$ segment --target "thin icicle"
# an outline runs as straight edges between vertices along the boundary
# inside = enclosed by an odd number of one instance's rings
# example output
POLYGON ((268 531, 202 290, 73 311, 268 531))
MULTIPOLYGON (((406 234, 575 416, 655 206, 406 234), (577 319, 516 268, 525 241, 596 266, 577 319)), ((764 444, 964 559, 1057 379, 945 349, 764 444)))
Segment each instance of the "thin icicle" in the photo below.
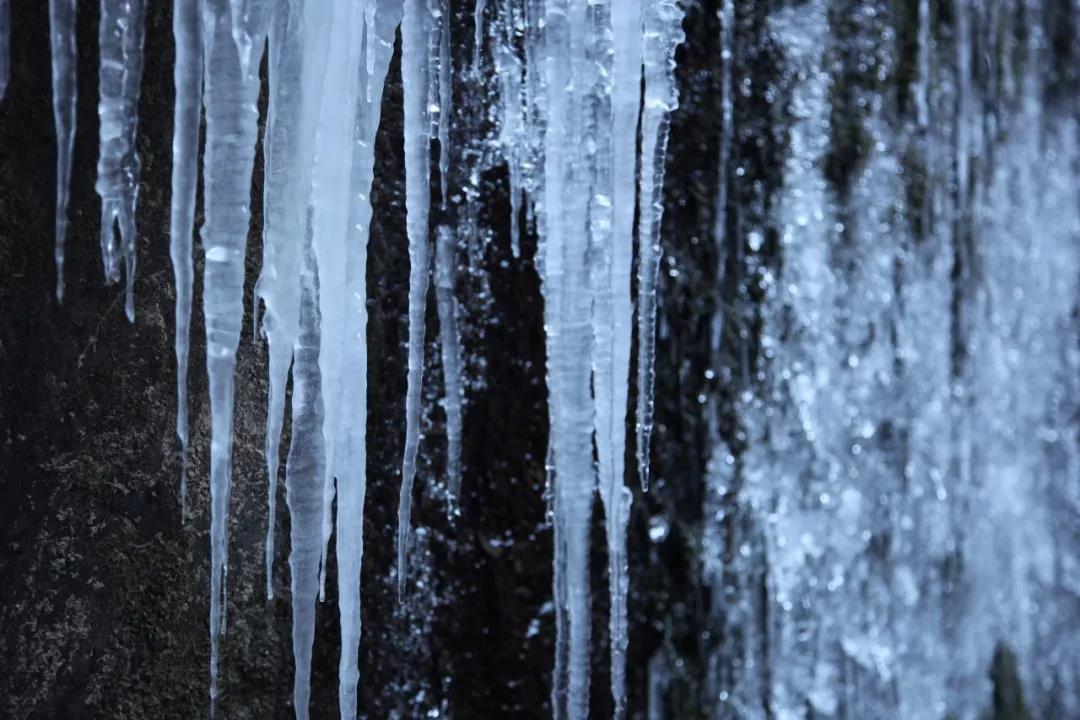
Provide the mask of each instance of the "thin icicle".
POLYGON ((320 269, 321 348, 319 358, 324 408, 323 432, 327 456, 325 471, 323 507, 323 546, 320 577, 320 597, 324 597, 327 551, 333 524, 332 508, 335 492, 334 482, 341 399, 341 364, 343 329, 345 320, 346 278, 346 240, 349 230, 350 174, 353 160, 352 154, 342 149, 353 147, 361 67, 364 19, 367 8, 344 0, 332 2, 331 19, 323 41, 327 44, 326 67, 314 159, 311 195, 314 230, 314 246, 320 269))
POLYGON ((0 102, 4 99, 5 94, 10 75, 10 11, 9 0, 0 0, 0 102))
MULTIPOLYGON (((733 93, 734 29, 734 0, 723 0, 720 18, 722 26, 721 31, 721 119, 718 182, 713 238, 717 253, 717 285, 722 284, 725 271, 726 258, 728 175, 728 165, 733 137, 734 100, 733 93)), ((723 332, 724 312, 717 312, 714 317, 711 340, 711 348, 714 353, 718 352, 723 332)))
POLYGON ((183 518, 187 516, 187 487, 189 438, 187 381, 188 375, 190 325, 193 278, 192 244, 197 181, 197 166, 200 118, 202 102, 202 52, 201 21, 198 2, 178 4, 173 13, 173 29, 176 52, 174 71, 175 90, 172 183, 170 227, 170 254, 173 267, 176 297, 175 309, 175 352, 177 360, 177 433, 181 448, 181 481, 180 498, 183 518))
POLYGON ((265 559, 267 598, 273 598, 273 566, 279 450, 288 375, 298 331, 302 245, 306 232, 311 173, 311 159, 319 107, 319 83, 325 70, 325 47, 320 34, 328 26, 329 14, 325 4, 308 8, 304 19, 297 0, 288 0, 277 6, 269 24, 268 47, 269 102, 264 144, 264 194, 263 265, 256 287, 256 308, 260 298, 266 307, 261 326, 269 344, 269 391, 265 446, 268 475, 268 517, 265 559))
MULTIPOLYGON (((548 120, 545 130, 543 291, 547 337, 551 443, 555 466, 556 545, 565 541, 565 553, 557 553, 555 575, 557 601, 565 582, 565 614, 559 613, 558 642, 568 641, 565 684, 567 716, 573 720, 587 717, 589 689, 589 646, 591 623, 589 580, 589 527, 595 483, 592 459, 593 404, 590 390, 592 325, 587 266, 588 240, 586 233, 589 173, 580 156, 583 132, 586 0, 554 0, 546 6, 543 50, 548 120)), ((556 688, 562 687, 562 678, 556 678, 556 688)))
POLYGON ((440 202, 443 209, 447 207, 448 195, 450 145, 449 127, 452 110, 452 61, 450 49, 450 38, 451 8, 448 0, 444 0, 440 21, 439 36, 438 75, 439 101, 438 124, 440 191, 440 202))
POLYGON ((322 500, 325 454, 322 431, 323 411, 318 360, 319 348, 318 280, 314 254, 309 241, 304 256, 301 286, 298 331, 294 349, 291 441, 286 470, 286 496, 290 514, 291 549, 289 558, 293 620, 292 631, 294 670, 293 706, 298 720, 306 720, 309 716, 312 649, 315 633, 316 600, 319 587, 319 561, 322 545, 322 500))
POLYGON ((638 343, 637 452, 640 479, 644 489, 648 488, 650 445, 654 411, 656 296, 661 249, 659 236, 663 210, 663 185, 669 130, 670 113, 677 107, 677 90, 674 80, 674 55, 677 45, 685 39, 681 27, 683 12, 676 0, 657 0, 646 8, 644 15, 644 61, 645 93, 642 126, 642 168, 640 183, 641 220, 639 224, 638 307, 638 343))
POLYGON ((419 437, 425 329, 425 314, 429 277, 429 233, 428 222, 430 203, 429 135, 427 131, 430 121, 426 99, 426 90, 428 86, 427 41, 431 28, 432 16, 426 0, 406 0, 402 29, 402 81, 404 93, 404 126, 407 232, 410 257, 408 370, 406 404, 406 429, 398 519, 398 600, 404 602, 413 485, 415 476, 419 437))
POLYGON ((474 72, 479 72, 483 45, 484 19, 484 14, 486 7, 486 0, 475 0, 474 13, 474 47, 473 68, 474 72))
POLYGON ((452 516, 460 510, 461 487, 461 448, 464 389, 460 334, 457 317, 458 306, 454 291, 456 263, 456 236, 450 227, 444 225, 438 227, 435 267, 435 282, 444 383, 444 408, 446 415, 447 455, 447 476, 449 503, 452 516))
MULTIPOLYGON (((204 174, 206 218, 201 233, 205 256, 203 306, 207 339, 207 361, 211 406, 211 596, 210 619, 211 649, 211 706, 214 713, 218 694, 218 645, 224 622, 224 596, 227 577, 227 542, 235 384, 235 362, 243 315, 244 260, 250 213, 250 186, 257 133, 259 78, 251 73, 243 74, 233 42, 226 0, 210 0, 203 7, 203 27, 207 33, 204 44, 206 131, 204 174)), ((255 23, 252 34, 261 35, 261 26, 255 23)))
POLYGON ((610 88, 611 106, 607 119, 611 140, 604 163, 611 163, 610 178, 604 188, 610 187, 609 232, 606 276, 597 286, 597 307, 608 310, 599 320, 594 334, 597 340, 595 385, 597 411, 596 428, 600 473, 600 494, 604 507, 609 569, 611 669, 610 677, 615 719, 625 715, 625 666, 628 641, 627 622, 628 563, 626 549, 627 524, 632 496, 624 484, 627 410, 633 315, 631 295, 631 276, 637 169, 637 134, 641 100, 642 48, 642 0, 625 0, 611 14, 612 51, 610 88))
POLYGON ((63 302, 64 290, 64 250, 68 221, 67 217, 76 119, 77 75, 76 38, 75 34, 76 0, 49 0, 50 38, 52 69, 54 123, 57 137, 57 159, 55 231, 56 294, 58 302, 63 302))
POLYGON ((931 22, 929 0, 918 0, 918 72, 915 83, 914 96, 917 112, 917 120, 919 129, 927 129, 929 122, 929 110, 931 39, 930 34, 931 22))
POLYGON ((96 189, 102 200, 101 219, 101 249, 106 279, 110 282, 119 282, 121 257, 124 261, 126 280, 125 311, 130 322, 134 319, 134 276, 136 269, 136 231, 135 218, 140 172, 140 162, 136 151, 137 115, 143 64, 143 45, 145 10, 145 0, 101 0, 99 32, 100 63, 99 68, 99 94, 100 141, 96 189), (117 247, 115 234, 118 226, 121 245, 117 247))
MULTIPOLYGON (((325 150, 340 152, 342 147, 352 147, 350 172, 344 183, 350 191, 343 260, 344 276, 339 295, 328 295, 323 283, 320 292, 320 309, 337 304, 344 314, 337 329, 328 329, 324 315, 323 335, 334 332, 342 344, 340 354, 340 408, 337 446, 332 456, 337 484, 336 548, 338 571, 338 590, 342 645, 339 666, 339 707, 342 720, 354 720, 356 713, 359 645, 361 628, 360 603, 361 599, 360 574, 363 552, 363 510, 366 492, 367 351, 366 271, 368 234, 372 211, 370 192, 374 174, 374 141, 379 124, 383 90, 398 25, 403 13, 401 0, 379 0, 377 10, 364 8, 365 27, 355 29, 350 22, 344 29, 350 38, 364 41, 372 72, 359 72, 359 83, 348 86, 349 96, 360 95, 359 107, 350 101, 344 105, 356 111, 349 114, 349 141, 345 146, 329 144, 325 150)), ((327 105, 340 109, 343 97, 328 93, 323 112, 327 113, 327 105)), ((359 63, 350 63, 346 68, 358 68, 359 63)))

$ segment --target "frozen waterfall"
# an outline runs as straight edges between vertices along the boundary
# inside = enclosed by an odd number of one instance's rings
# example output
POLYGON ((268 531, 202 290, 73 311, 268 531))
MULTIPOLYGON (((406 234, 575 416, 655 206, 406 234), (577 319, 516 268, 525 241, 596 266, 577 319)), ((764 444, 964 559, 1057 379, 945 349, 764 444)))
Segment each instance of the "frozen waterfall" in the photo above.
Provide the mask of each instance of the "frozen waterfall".
MULTIPOLYGON (((180 517, 191 519, 195 487, 209 495, 209 713, 229 717, 229 662, 230 562, 252 562, 235 548, 237 478, 260 476, 260 600, 284 594, 291 615, 292 713, 319 716, 320 648, 333 647, 340 718, 370 717, 369 697, 398 692, 429 718, 452 716, 456 661, 430 649, 470 611, 454 604, 476 589, 446 568, 507 565, 514 580, 475 584, 496 598, 495 632, 516 638, 492 666, 544 652, 542 709, 503 702, 490 715, 734 720, 982 718, 992 694, 990 669, 1013 657, 1033 717, 1080 717, 1080 39, 1080 4, 1067 0, 199 0, 172 3, 170 137, 151 137, 139 120, 147 69, 166 52, 157 33, 162 10, 146 0, 99 0, 95 235, 108 284, 125 278, 124 309, 134 321, 137 260, 161 244, 173 262, 180 517), (423 673, 402 661, 400 683, 372 689, 364 659, 387 637, 406 637, 400 656, 428 647, 423 673), (167 224, 153 227, 139 206, 145 162, 171 146, 167 224), (515 544, 548 557, 542 602, 532 602, 515 544), (236 467, 237 438, 257 414, 265 468, 236 467), (239 406, 248 361, 267 377, 258 414, 239 406), (543 435, 517 465, 487 462, 489 447, 518 447, 524 434, 543 435), (190 355, 204 347, 205 359, 207 404, 189 394, 190 355), (391 547, 392 563, 366 568, 365 549, 391 547), (251 329, 260 343, 246 362, 240 339, 251 329), (516 526, 509 517, 518 505, 532 514, 516 526), (483 413, 512 415, 492 430, 483 413), (399 287, 407 307, 384 296, 399 287), (338 636, 323 637, 328 612, 338 636)), ((58 302, 79 303, 71 281, 80 173, 76 140, 83 48, 75 0, 50 0, 48 45, 56 159, 50 242, 58 302)), ((0 113, 23 101, 19 12, 0 0, 0 113)))

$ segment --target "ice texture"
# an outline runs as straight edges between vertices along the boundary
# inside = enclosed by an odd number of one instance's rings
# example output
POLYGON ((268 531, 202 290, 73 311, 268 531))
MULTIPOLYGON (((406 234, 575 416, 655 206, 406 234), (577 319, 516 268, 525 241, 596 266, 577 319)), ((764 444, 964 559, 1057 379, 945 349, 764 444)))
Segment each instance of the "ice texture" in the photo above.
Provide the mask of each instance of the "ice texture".
POLYGON ((174 273, 176 300, 174 309, 177 400, 177 431, 181 452, 180 502, 182 515, 186 517, 188 501, 187 490, 189 434, 188 407, 188 373, 190 349, 190 326, 194 273, 192 249, 197 184, 199 131, 202 110, 203 68, 202 22, 199 2, 180 4, 173 12, 173 30, 176 53, 174 72, 175 101, 172 152, 172 185, 170 217, 170 255, 174 273))
MULTIPOLYGON (((58 302, 63 302, 64 292, 64 250, 68 224, 68 211, 76 121, 77 83, 77 57, 75 27, 77 8, 75 0, 49 0, 50 40, 52 75, 54 123, 57 141, 56 204, 55 213, 55 234, 56 294, 58 302)), ((4 94, 0 88, 0 98, 4 94)))
POLYGON ((136 207, 139 187, 140 165, 136 144, 140 87, 142 77, 145 10, 145 0, 101 0, 99 27, 99 151, 95 189, 101 198, 101 227, 100 244, 106 280, 111 283, 120 281, 122 261, 126 280, 125 311, 129 320, 134 320, 134 278, 136 270, 136 207))

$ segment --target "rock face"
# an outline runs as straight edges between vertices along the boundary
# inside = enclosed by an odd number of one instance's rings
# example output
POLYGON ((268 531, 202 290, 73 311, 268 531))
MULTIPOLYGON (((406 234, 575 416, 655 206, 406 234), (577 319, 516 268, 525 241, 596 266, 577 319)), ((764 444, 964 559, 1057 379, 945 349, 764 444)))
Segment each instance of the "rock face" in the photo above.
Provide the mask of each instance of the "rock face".
MULTIPOLYGON (((168 248, 173 86, 170 3, 149 1, 138 144, 143 169, 138 211, 139 263, 134 324, 124 320, 123 287, 103 285, 98 242, 99 200, 93 189, 97 150, 97 3, 78 4, 79 100, 63 306, 54 301, 53 230, 55 143, 50 95, 47 3, 27 0, 12 7, 12 74, 0 112, 0 717, 22 720, 45 718, 186 719, 208 713, 208 492, 209 417, 198 279, 192 324, 190 518, 183 522, 178 503, 180 460, 175 431, 172 276, 168 248)), ((434 208, 431 224, 455 227, 460 246, 456 290, 461 306, 466 373, 462 513, 451 523, 445 513, 446 440, 434 292, 429 296, 424 408, 407 601, 398 604, 394 571, 406 376, 408 251, 405 235, 401 81, 397 58, 391 66, 378 138, 368 272, 369 404, 360 706, 366 717, 547 718, 553 657, 552 536, 545 499, 547 431, 543 314, 532 232, 523 236, 520 260, 510 254, 508 178, 495 156, 486 93, 498 85, 488 65, 473 68, 473 2, 452 2, 455 82, 449 204, 434 208)), ((778 0, 734 3, 736 68, 723 243, 715 244, 724 81, 719 0, 689 4, 678 68, 681 108, 673 115, 664 220, 652 490, 645 495, 631 482, 629 717, 720 718, 716 686, 742 671, 731 652, 768 621, 768 557, 746 570, 734 540, 746 536, 756 554, 764 526, 741 497, 744 476, 722 489, 710 484, 709 457, 722 445, 741 463, 751 444, 742 396, 766 396, 763 366, 775 350, 763 341, 769 279, 785 268, 776 206, 783 187, 793 123, 788 104, 806 73, 792 70, 772 17, 784 7, 816 5, 778 0), (718 526, 721 582, 703 582, 702 537, 718 526), (743 618, 725 605, 737 585, 759 616, 743 618), (716 516, 705 515, 710 491, 721 495, 716 516), (713 337, 721 314, 725 335, 713 337)), ((283 486, 279 488, 274 601, 265 600, 262 554, 266 527, 266 472, 262 451, 267 389, 265 349, 250 335, 253 287, 261 258, 261 158, 252 187, 252 230, 247 247, 246 327, 238 362, 226 637, 222 642, 220 718, 293 718, 287 554, 289 529, 283 486)), ((827 28, 834 41, 881 31, 897 51, 889 75, 874 76, 874 50, 851 43, 832 60, 824 175, 835 203, 854 213, 853 186, 870 153, 864 125, 868 93, 881 101, 890 122, 909 122, 918 29, 914 0, 832 3, 827 28)), ((1044 103, 1070 107, 1076 92, 1076 12, 1057 0, 1040 3, 1055 71, 1045 76, 1044 103)), ((591 717, 611 717, 607 670, 607 603, 603 517, 596 503, 592 549, 593 619, 591 717)), ((325 603, 319 605, 312 683, 312 718, 337 718, 338 621, 331 568, 325 603)), ((1029 718, 1012 653, 1001 648, 993 664, 995 718, 1029 718)), ((923 239, 920 158, 903 157, 907 221, 923 239)), ((935 2, 933 33, 944 48, 952 40, 952 2, 935 2)), ((763 717, 774 717, 768 690, 762 690, 763 717)), ((969 350, 956 338, 950 353, 961 360, 969 350)))

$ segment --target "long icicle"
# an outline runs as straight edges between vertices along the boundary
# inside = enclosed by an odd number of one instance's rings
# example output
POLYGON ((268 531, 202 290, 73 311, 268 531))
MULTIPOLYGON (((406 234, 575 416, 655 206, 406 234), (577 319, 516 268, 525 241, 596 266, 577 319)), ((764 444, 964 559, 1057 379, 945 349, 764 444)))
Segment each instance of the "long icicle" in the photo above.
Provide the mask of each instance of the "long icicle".
POLYGON ((361 79, 362 35, 367 7, 354 7, 354 3, 335 0, 332 4, 331 21, 324 37, 327 47, 326 70, 315 146, 311 195, 314 247, 320 270, 319 304, 321 317, 321 328, 319 360, 324 408, 323 431, 327 457, 325 468, 323 507, 323 548, 320 566, 320 597, 324 599, 328 546, 334 522, 335 473, 341 399, 341 358, 346 293, 345 260, 349 221, 350 177, 354 153, 342 151, 355 142, 355 126, 359 99, 357 86, 361 79))
POLYGON ((447 455, 447 477, 449 504, 452 516, 460 511, 461 499, 461 465, 464 386, 462 374, 463 364, 460 335, 457 316, 458 308, 454 291, 456 263, 456 235, 449 226, 439 225, 437 232, 435 271, 435 282, 444 383, 444 406, 446 417, 447 455))
MULTIPOLYGON (((326 66, 313 162, 311 193, 313 246, 319 269, 320 350, 318 356, 321 390, 324 406, 322 430, 326 456, 323 484, 322 522, 322 547, 320 561, 320 597, 324 597, 329 540, 332 532, 339 408, 342 403, 341 361, 345 303, 347 297, 345 267, 352 154, 342 149, 352 147, 357 108, 362 44, 362 9, 345 0, 335 0, 331 5, 331 18, 323 40, 327 47, 326 66)), ((352 552, 348 545, 354 536, 344 538, 339 534, 337 541, 338 565, 344 556, 351 559, 352 552)), ((350 642, 351 638, 342 638, 342 675, 350 642)), ((342 609, 341 626, 352 620, 345 615, 346 597, 339 600, 342 609)), ((343 511, 339 505, 339 518, 343 511)))
POLYGON ((56 295, 58 302, 63 302, 64 292, 64 251, 68 222, 68 211, 76 119, 77 84, 76 17, 76 0, 49 0, 50 34, 54 122, 57 140, 57 160, 55 226, 56 295))
POLYGON ((205 256, 203 305, 207 339, 207 362, 211 407, 211 579, 210 622, 211 648, 210 675, 211 714, 217 713, 219 642, 224 620, 224 600, 227 566, 228 507, 230 494, 236 354, 243 316, 244 259, 250 216, 250 186, 257 134, 259 78, 254 74, 242 72, 232 37, 227 0, 208 0, 203 7, 203 27, 211 33, 204 41, 206 132, 204 175, 206 218, 201 233, 205 256))
POLYGON ((377 6, 356 9, 363 15, 364 31, 353 37, 364 38, 368 67, 361 72, 358 90, 360 102, 352 128, 352 163, 348 186, 351 190, 347 228, 343 295, 334 299, 345 307, 340 337, 344 342, 340 375, 341 408, 338 449, 333 457, 338 484, 337 540, 338 588, 342 646, 339 668, 339 703, 342 720, 353 720, 356 715, 356 694, 361 623, 360 607, 361 599, 360 576, 363 551, 363 513, 366 491, 367 357, 367 318, 366 299, 367 245, 372 212, 370 195, 374 172, 374 142, 380 121, 383 90, 398 27, 403 13, 401 0, 380 0, 377 6))
POLYGON ((197 166, 203 78, 202 68, 203 56, 199 2, 180 3, 173 12, 173 29, 176 52, 174 71, 175 92, 171 207, 170 220, 170 255, 173 267, 176 297, 175 308, 175 353, 177 361, 177 433, 181 448, 180 500, 182 518, 187 516, 187 487, 189 438, 188 415, 188 375, 193 274, 192 244, 198 170, 197 166))
POLYGON ((125 311, 129 321, 134 321, 134 276, 136 269, 136 232, 135 215, 139 185, 140 163, 136 148, 139 97, 143 65, 143 43, 145 12, 145 0, 101 0, 99 35, 100 60, 99 67, 99 94, 100 141, 96 189, 102 200, 101 217, 101 249, 106 278, 110 282, 119 282, 121 258, 124 263, 126 276, 125 311), (116 245, 115 234, 118 226, 121 246, 116 245))
POLYGON ((423 375, 426 300, 429 282, 429 255, 428 220, 430 203, 429 132, 430 119, 427 103, 428 75, 428 45, 432 16, 426 0, 405 0, 405 10, 402 25, 402 81, 404 92, 404 127, 407 231, 410 260, 409 294, 408 363, 406 406, 406 431, 398 516, 398 600, 404 602, 408 543, 410 531, 412 495, 419 441, 420 406, 423 375))
POLYGON ((608 458, 601 458, 600 494, 605 508, 605 527, 609 558, 611 674, 610 682, 616 720, 625 714, 625 668, 628 639, 627 623, 628 561, 626 549, 627 527, 632 496, 624 481, 629 372, 632 340, 633 306, 631 298, 631 277, 637 169, 637 136, 641 99, 642 51, 642 0, 625 0, 611 16, 613 42, 611 120, 613 193, 611 207, 610 269, 609 286, 611 309, 610 328, 610 390, 604 394, 608 404, 598 401, 597 445, 607 447, 608 458))
POLYGON ((441 208, 445 209, 448 201, 450 146, 450 122, 452 111, 452 63, 450 47, 450 29, 452 9, 449 0, 443 0, 439 25, 438 80, 439 104, 437 133, 439 144, 439 162, 440 202, 441 208))
POLYGON ((289 560, 291 580, 294 675, 293 703, 297 720, 307 720, 309 716, 312 649, 315 635, 316 603, 319 587, 319 559, 322 546, 322 502, 325 453, 322 430, 323 411, 318 360, 320 320, 318 309, 318 276, 313 249, 308 241, 304 252, 297 337, 294 349, 291 441, 286 469, 286 497, 290 515, 291 546, 289 560))
POLYGON ((325 44, 320 40, 330 22, 326 3, 302 3, 297 0, 284 0, 275 6, 268 28, 268 63, 269 89, 268 112, 264 144, 264 197, 263 264, 256 288, 256 307, 259 299, 266 307, 261 326, 269 344, 269 392, 265 444, 268 484, 268 516, 265 555, 266 589, 268 599, 273 598, 273 561, 280 444, 288 376, 298 332, 300 301, 300 282, 311 180, 311 158, 318 118, 321 82, 325 69, 325 44))
MULTIPOLYGON (((588 171, 578 154, 583 140, 583 94, 587 0, 552 0, 546 7, 543 50, 547 94, 545 140, 543 293, 547 328, 548 374, 552 446, 555 469, 556 543, 565 542, 565 553, 556 553, 555 582, 557 601, 565 589, 566 612, 558 615, 565 625, 557 628, 557 636, 568 639, 566 671, 566 715, 572 720, 587 718, 589 689, 589 643, 591 627, 591 608, 589 586, 589 531, 595 482, 592 459, 593 402, 590 391, 592 323, 588 281, 587 196, 581 189, 588 184, 588 171)), ((554 686, 561 687, 562 679, 557 677, 554 686)), ((562 701, 557 697, 556 717, 562 701)))
MULTIPOLYGON (((720 38, 721 48, 721 118, 718 179, 713 237, 717 252, 716 274, 718 287, 722 285, 727 258, 726 251, 727 228, 728 166, 733 138, 734 101, 733 92, 734 32, 734 0, 723 0, 720 17, 722 25, 720 38)), ((714 354, 719 351, 724 325, 724 312, 715 312, 711 334, 711 349, 714 354)))
POLYGON ((650 443, 654 417, 654 403, 657 288, 661 249, 659 236, 663 211, 663 184, 671 113, 677 106, 678 99, 674 76, 674 51, 684 38, 681 28, 683 12, 676 0, 656 0, 646 8, 644 15, 644 110, 642 122, 642 168, 640 182, 641 219, 639 223, 638 308, 638 338, 639 346, 637 375, 638 385, 636 428, 638 470, 643 488, 647 490, 649 481, 650 443))

